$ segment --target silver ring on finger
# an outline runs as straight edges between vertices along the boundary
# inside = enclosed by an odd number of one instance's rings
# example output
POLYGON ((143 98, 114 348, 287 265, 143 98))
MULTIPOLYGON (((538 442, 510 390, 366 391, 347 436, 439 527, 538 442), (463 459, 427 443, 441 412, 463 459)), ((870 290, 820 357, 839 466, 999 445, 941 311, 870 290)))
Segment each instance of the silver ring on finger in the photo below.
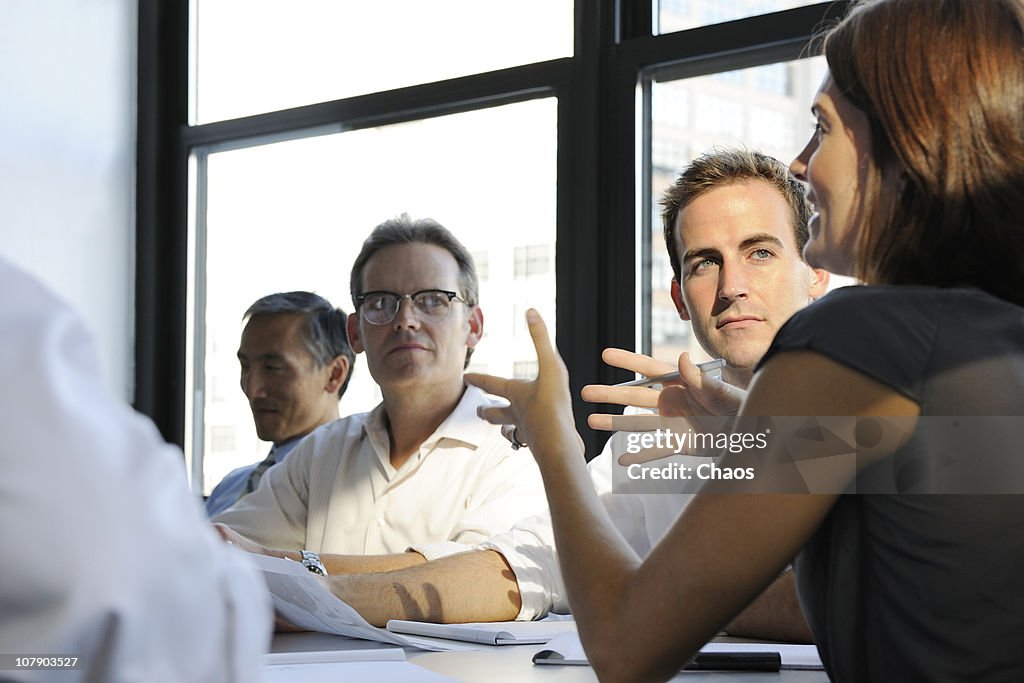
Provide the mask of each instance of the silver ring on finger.
POLYGON ((526 443, 519 440, 517 433, 517 426, 512 424, 506 424, 501 426, 501 434, 511 442, 513 450, 518 450, 521 448, 528 447, 526 443))
POLYGON ((513 427, 510 438, 513 450, 518 450, 524 448, 528 446, 526 443, 519 440, 517 434, 517 427, 513 427))

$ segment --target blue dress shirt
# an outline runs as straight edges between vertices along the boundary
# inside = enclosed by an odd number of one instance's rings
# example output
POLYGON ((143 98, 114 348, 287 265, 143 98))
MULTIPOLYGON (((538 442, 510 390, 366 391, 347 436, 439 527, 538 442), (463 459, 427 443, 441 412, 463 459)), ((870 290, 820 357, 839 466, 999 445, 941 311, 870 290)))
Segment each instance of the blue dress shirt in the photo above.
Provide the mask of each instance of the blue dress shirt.
MULTIPOLYGON (((233 505, 247 493, 247 483, 254 470, 262 463, 255 463, 232 470, 215 488, 206 501, 205 505, 208 516, 212 517, 227 509, 233 505)), ((267 457, 273 456, 273 464, 281 462, 301 440, 301 436, 278 445, 274 445, 267 457)))

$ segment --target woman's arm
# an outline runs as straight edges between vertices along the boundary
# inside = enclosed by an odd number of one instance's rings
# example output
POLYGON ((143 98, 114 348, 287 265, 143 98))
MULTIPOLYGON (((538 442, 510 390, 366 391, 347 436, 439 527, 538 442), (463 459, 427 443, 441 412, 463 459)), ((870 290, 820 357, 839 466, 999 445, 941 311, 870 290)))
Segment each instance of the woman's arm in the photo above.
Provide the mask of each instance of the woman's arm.
MULTIPOLYGON (((690 656, 771 582, 810 537, 836 500, 836 495, 708 493, 699 496, 643 563, 617 533, 591 486, 574 432, 566 372, 537 313, 530 311, 528 321, 538 354, 539 374, 536 381, 524 382, 474 375, 466 379, 489 392, 509 398, 511 406, 482 412, 488 421, 516 423, 527 440, 544 476, 563 575, 584 647, 601 680, 661 680, 671 677, 690 656)), ((867 377, 811 352, 793 352, 777 355, 756 377, 742 415, 917 415, 917 405, 867 377)), ((671 412, 672 391, 665 390, 658 408, 671 412)), ((744 455, 726 455, 720 463, 723 468, 744 455)))

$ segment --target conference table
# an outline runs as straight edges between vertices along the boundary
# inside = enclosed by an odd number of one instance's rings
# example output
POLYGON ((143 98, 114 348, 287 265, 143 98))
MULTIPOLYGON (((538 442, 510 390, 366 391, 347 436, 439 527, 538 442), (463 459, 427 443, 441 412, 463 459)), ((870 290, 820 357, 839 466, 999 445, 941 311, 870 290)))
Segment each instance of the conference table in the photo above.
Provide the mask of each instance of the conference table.
MULTIPOLYGON (((479 650, 463 651, 431 652, 409 648, 404 651, 407 663, 463 683, 484 683, 499 682, 520 683, 595 683, 598 679, 590 666, 539 666, 532 663, 533 654, 543 647, 535 645, 520 645, 480 646, 479 650)), ((706 672, 690 671, 682 672, 671 680, 693 683, 827 683, 828 677, 824 671, 784 670, 780 672, 706 672)), ((394 648, 383 644, 318 633, 283 633, 275 635, 271 651, 277 653, 307 652, 341 649, 394 648)), ((337 680, 345 680, 343 665, 339 664, 337 680)))

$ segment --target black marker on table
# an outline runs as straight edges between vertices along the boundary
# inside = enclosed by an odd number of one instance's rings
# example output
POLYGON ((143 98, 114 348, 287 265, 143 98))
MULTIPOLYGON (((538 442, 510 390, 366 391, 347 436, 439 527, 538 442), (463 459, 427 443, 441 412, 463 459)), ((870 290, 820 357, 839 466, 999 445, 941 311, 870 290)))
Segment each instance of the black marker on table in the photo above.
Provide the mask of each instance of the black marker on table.
POLYGON ((781 655, 777 652, 721 652, 699 653, 684 666, 683 670, 716 671, 756 671, 777 672, 781 670, 781 655))

